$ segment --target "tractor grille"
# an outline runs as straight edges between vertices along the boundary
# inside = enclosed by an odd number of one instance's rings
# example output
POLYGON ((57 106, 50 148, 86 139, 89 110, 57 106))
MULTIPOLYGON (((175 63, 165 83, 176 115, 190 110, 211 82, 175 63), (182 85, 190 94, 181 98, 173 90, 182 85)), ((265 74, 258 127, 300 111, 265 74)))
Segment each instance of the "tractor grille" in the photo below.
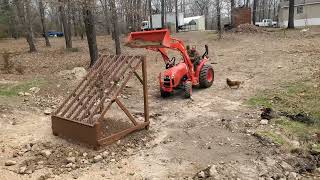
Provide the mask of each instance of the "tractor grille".
MULTIPOLYGON (((170 87, 170 78, 171 77, 167 76, 164 78, 164 83, 163 83, 165 87, 170 87)), ((174 85, 174 79, 172 79, 172 85, 174 85)))

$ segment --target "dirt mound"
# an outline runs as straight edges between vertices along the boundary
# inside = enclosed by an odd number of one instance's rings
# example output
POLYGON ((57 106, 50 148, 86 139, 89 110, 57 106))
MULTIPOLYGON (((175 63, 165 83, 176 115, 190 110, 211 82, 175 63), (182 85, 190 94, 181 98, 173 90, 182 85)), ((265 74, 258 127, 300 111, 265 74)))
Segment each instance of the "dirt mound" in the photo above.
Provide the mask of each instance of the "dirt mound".
POLYGON ((259 33, 263 31, 258 27, 254 25, 250 24, 241 24, 238 26, 237 27, 235 31, 239 33, 259 33))

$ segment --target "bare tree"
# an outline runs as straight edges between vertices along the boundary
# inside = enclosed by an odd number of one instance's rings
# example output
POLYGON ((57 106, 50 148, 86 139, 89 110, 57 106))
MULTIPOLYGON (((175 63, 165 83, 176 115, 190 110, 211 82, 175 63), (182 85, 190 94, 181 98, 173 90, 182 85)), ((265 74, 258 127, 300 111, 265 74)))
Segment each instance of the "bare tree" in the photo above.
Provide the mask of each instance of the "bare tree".
POLYGON ((253 0, 253 5, 252 20, 252 21, 254 25, 256 23, 256 19, 257 5, 259 2, 259 0, 253 0))
POLYGON ((161 22, 162 28, 165 28, 165 0, 161 0, 161 22))
POLYGON ((235 0, 231 0, 231 26, 234 27, 234 21, 233 23, 234 19, 233 14, 233 10, 235 6, 235 0))
POLYGON ((69 49, 67 48, 72 48, 72 41, 70 25, 68 18, 67 14, 66 16, 65 7, 65 0, 63 0, 63 3, 62 0, 59 0, 60 4, 59 8, 60 16, 63 26, 64 33, 65 39, 66 48, 69 49))
POLYGON ((179 30, 179 26, 178 13, 178 0, 175 0, 175 14, 176 18, 175 16, 176 20, 176 31, 178 34, 179 30))
POLYGON ((86 33, 88 44, 90 55, 91 60, 90 63, 90 67, 94 65, 94 64, 97 60, 98 56, 98 51, 96 37, 95 20, 92 11, 93 6, 94 8, 94 4, 89 2, 88 2, 84 5, 83 10, 83 15, 86 32, 86 33))
POLYGON ((152 0, 148 0, 149 12, 150 26, 150 27, 148 28, 153 29, 152 18, 152 0))
POLYGON ((290 29, 294 29, 294 5, 295 1, 293 0, 289 0, 289 10, 288 23, 288 27, 286 28, 290 29))
POLYGON ((19 17, 20 22, 26 31, 22 31, 29 45, 29 51, 31 52, 35 52, 37 51, 34 43, 33 33, 32 22, 31 24, 30 0, 22 1, 18 0, 14 0, 14 2, 17 8, 17 12, 19 17))
POLYGON ((222 33, 221 22, 221 7, 220 0, 216 0, 216 4, 217 16, 217 27, 219 39, 223 38, 222 37, 222 33))
POLYGON ((108 5, 108 0, 100 0, 100 2, 102 6, 103 11, 105 19, 105 25, 108 36, 109 35, 111 30, 109 29, 111 29, 110 26, 110 22, 109 24, 110 20, 110 14, 109 9, 110 9, 108 5))
POLYGON ((46 45, 48 47, 52 46, 51 45, 47 34, 47 31, 45 19, 45 14, 44 10, 45 10, 42 0, 39 0, 38 4, 39 4, 40 17, 42 26, 42 32, 45 39, 46 45))
POLYGON ((114 32, 112 33, 114 33, 114 37, 116 49, 116 54, 119 55, 121 54, 120 40, 119 37, 120 36, 118 24, 117 12, 115 2, 115 0, 110 0, 110 7, 112 12, 113 22, 112 20, 113 24, 114 28, 113 27, 114 32))

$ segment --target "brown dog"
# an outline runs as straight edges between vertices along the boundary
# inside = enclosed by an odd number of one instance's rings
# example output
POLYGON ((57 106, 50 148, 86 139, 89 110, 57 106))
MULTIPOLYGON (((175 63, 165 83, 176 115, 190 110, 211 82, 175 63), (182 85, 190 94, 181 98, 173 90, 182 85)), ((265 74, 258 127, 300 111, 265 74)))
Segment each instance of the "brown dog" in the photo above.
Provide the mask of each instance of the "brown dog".
POLYGON ((240 84, 244 83, 240 81, 233 81, 228 78, 226 80, 227 84, 230 88, 234 88, 238 89, 240 86, 240 84))

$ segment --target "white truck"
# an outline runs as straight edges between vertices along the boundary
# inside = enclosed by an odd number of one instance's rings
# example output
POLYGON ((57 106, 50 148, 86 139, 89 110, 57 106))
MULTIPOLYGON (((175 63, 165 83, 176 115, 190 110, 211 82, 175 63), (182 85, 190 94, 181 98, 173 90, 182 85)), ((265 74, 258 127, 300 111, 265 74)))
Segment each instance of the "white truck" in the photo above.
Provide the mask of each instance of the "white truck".
MULTIPOLYGON (((161 14, 155 14, 153 15, 152 16, 152 28, 150 22, 150 18, 149 16, 148 21, 143 21, 142 23, 141 30, 162 29, 161 18, 161 14)), ((165 23, 171 23, 175 24, 176 22, 176 17, 175 13, 167 13, 165 16, 165 23)), ((183 26, 184 24, 184 17, 183 13, 178 13, 178 26, 183 26)))
POLYGON ((262 22, 256 22, 255 25, 259 27, 277 27, 277 22, 273 21, 271 20, 273 19, 263 19, 262 22))

